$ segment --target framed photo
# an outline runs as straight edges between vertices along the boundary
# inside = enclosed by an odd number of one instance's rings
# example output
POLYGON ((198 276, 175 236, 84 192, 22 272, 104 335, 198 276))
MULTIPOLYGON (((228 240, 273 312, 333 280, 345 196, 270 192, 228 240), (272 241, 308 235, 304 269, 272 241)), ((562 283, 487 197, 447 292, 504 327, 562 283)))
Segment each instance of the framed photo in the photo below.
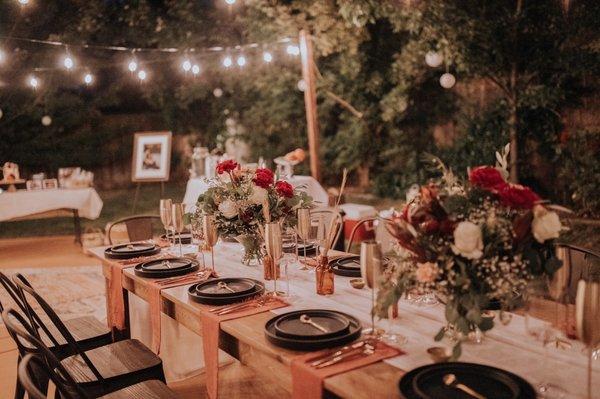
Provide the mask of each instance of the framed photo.
POLYGON ((32 191, 39 190, 43 189, 43 180, 37 179, 33 179, 35 180, 27 180, 26 183, 26 188, 28 191, 32 191))
POLYGON ((172 132, 142 132, 140 133, 135 133, 134 140, 132 166, 132 181, 137 182, 145 182, 168 181, 170 170, 172 132))
POLYGON ((55 178, 51 178, 53 179, 44 179, 43 182, 43 188, 46 189, 57 189, 58 187, 58 180, 55 178))

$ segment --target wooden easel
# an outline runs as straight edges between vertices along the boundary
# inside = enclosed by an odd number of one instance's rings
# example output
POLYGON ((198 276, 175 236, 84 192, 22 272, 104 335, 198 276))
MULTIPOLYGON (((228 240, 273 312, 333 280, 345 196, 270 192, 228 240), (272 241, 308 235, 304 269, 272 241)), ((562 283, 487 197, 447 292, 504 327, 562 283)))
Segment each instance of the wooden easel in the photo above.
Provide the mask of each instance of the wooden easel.
MULTIPOLYGON (((142 182, 138 181, 136 185, 136 187, 132 208, 132 215, 135 215, 137 204, 139 198, 139 194, 142 182)), ((164 198, 164 181, 160 181, 160 198, 164 198)), ((150 183, 156 183, 154 182, 147 182, 150 183)))

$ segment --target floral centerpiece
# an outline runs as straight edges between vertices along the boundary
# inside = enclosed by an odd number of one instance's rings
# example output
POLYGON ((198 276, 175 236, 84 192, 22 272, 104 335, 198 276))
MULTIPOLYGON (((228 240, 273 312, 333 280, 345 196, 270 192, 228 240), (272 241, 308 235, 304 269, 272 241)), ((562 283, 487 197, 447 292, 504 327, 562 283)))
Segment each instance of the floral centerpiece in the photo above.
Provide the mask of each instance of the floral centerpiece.
POLYGON ((555 256, 553 241, 558 238, 562 227, 558 215, 553 209, 564 209, 547 203, 528 187, 507 183, 508 145, 502 154, 497 153, 498 166, 479 166, 468 170, 468 181, 461 181, 438 159, 432 156, 431 160, 441 176, 420 189, 419 193, 386 225, 397 242, 395 267, 384 279, 374 312, 385 318, 388 308, 407 292, 435 292, 446 303, 445 314, 448 325, 442 328, 434 339, 442 340, 450 325, 458 338, 454 351, 454 359, 460 356, 460 337, 467 337, 476 329, 484 331, 493 328, 493 318, 483 316, 491 301, 500 303, 502 309, 510 309, 518 296, 533 280, 551 276, 562 264, 555 256))
POLYGON ((203 214, 215 214, 218 232, 221 236, 232 237, 239 241, 244 247, 245 251, 243 262, 247 264, 254 259, 260 260, 263 255, 260 226, 264 225, 266 216, 275 221, 279 220, 286 225, 295 225, 296 211, 299 207, 310 207, 313 199, 304 192, 294 189, 290 183, 282 180, 275 180, 275 175, 270 169, 260 168, 253 170, 241 168, 239 164, 233 160, 226 160, 216 165, 217 177, 211 181, 211 187, 198 198, 196 212, 191 218, 199 218, 203 214))

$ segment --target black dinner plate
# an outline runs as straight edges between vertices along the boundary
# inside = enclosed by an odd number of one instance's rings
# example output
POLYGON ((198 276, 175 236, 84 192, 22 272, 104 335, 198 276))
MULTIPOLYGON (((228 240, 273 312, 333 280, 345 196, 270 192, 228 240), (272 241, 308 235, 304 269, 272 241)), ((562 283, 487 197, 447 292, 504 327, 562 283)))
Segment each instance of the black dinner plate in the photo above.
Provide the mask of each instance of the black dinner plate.
MULTIPOLYGON (((179 244, 179 234, 175 234, 169 233, 168 236, 165 234, 161 235, 161 239, 163 240, 167 240, 176 244, 179 244)), ((192 243, 192 234, 189 232, 182 232, 181 235, 181 244, 183 245, 187 245, 192 243)))
POLYGON ((335 265, 340 269, 352 270, 356 270, 360 271, 360 256, 350 256, 346 257, 340 258, 334 261, 334 265, 335 265))
POLYGON ((338 336, 320 339, 304 339, 288 338, 277 335, 275 328, 275 323, 281 318, 294 313, 304 313, 314 311, 318 309, 306 310, 291 312, 276 316, 269 320, 265 325, 265 335, 268 341, 277 346, 294 350, 311 351, 334 347, 346 344, 355 340, 360 337, 362 329, 360 321, 354 317, 344 313, 338 312, 349 320, 349 327, 346 332, 338 336))
POLYGON ((155 244, 144 242, 131 242, 131 243, 116 245, 109 248, 111 252, 116 253, 135 253, 146 252, 151 251, 156 248, 155 244))
POLYGON ((298 256, 306 256, 308 257, 316 255, 318 246, 317 245, 313 243, 304 245, 303 243, 298 243, 297 247, 298 251, 298 256))
POLYGON ((155 248, 148 251, 149 250, 138 252, 113 252, 110 248, 106 248, 104 252, 105 257, 111 259, 128 259, 145 256, 151 256, 160 253, 161 248, 155 245, 155 248))
POLYGON ((339 268, 337 264, 338 263, 334 263, 332 267, 334 274, 346 277, 359 278, 361 277, 361 273, 360 268, 358 269, 347 269, 339 268))
POLYGON ((180 257, 182 258, 174 258, 160 259, 144 262, 140 264, 142 270, 149 272, 160 272, 176 270, 190 267, 193 262, 194 261, 188 258, 180 257))
POLYGON ((196 286, 196 293, 202 296, 211 297, 228 297, 246 294, 255 290, 256 281, 248 278, 217 278, 219 279, 214 279, 201 283, 196 286), (219 283, 224 283, 235 292, 231 292, 225 288, 219 288, 219 283))
POLYGON ((298 313, 291 313, 278 319, 274 324, 276 334, 281 337, 296 339, 322 339, 339 336, 347 332, 350 326, 350 320, 344 315, 338 312, 326 310, 310 310, 298 313), (328 332, 324 332, 309 324, 301 322, 300 317, 306 314, 312 321, 328 330, 328 332))
POLYGON ((194 284, 188 288, 188 295, 193 301, 204 304, 209 305, 225 305, 244 301, 251 298, 255 296, 262 295, 265 290, 264 284, 257 280, 253 280, 255 284, 254 289, 250 292, 234 296, 224 297, 220 297, 208 296, 202 295, 197 292, 197 286, 203 283, 194 284))
POLYGON ((451 362, 447 363, 438 363, 419 367, 405 374, 399 381, 399 390, 406 399, 473 399, 470 395, 458 389, 446 386, 443 381, 443 377, 448 374, 454 374, 458 382, 463 383, 485 397, 497 399, 532 399, 536 398, 535 390, 529 383, 522 378, 510 372, 496 368, 479 364, 458 362, 451 362))
POLYGON ((149 278, 163 278, 184 275, 198 270, 200 265, 196 262, 186 258, 170 258, 163 260, 167 260, 172 264, 178 267, 174 267, 168 268, 159 264, 152 268, 145 268, 144 266, 149 263, 158 262, 162 262, 163 258, 157 261, 145 262, 139 264, 134 267, 134 272, 137 276, 149 278))

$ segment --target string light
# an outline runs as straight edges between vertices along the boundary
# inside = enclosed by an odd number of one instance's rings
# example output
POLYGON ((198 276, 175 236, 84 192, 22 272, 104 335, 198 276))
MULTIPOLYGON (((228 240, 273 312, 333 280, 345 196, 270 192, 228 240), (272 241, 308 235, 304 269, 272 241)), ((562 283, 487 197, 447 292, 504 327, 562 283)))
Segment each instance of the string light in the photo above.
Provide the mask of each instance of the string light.
POLYGON ((228 56, 223 59, 223 65, 227 68, 231 67, 232 63, 232 58, 229 56, 228 56))
POLYGON ((128 70, 131 72, 135 72, 137 70, 138 66, 138 65, 135 59, 132 59, 128 64, 128 70))
POLYGON ((291 55, 296 56, 300 54, 300 50, 298 46, 289 44, 286 49, 287 54, 291 55))
POLYGON ((272 62, 272 60, 273 58, 271 53, 269 52, 264 52, 263 54, 263 58, 264 62, 268 63, 272 62))
POLYGON ((186 72, 190 71, 192 67, 192 62, 191 64, 190 60, 187 59, 182 62, 182 69, 186 72))
POLYGON ((41 118, 41 122, 43 126, 50 126, 52 123, 52 119, 49 115, 45 115, 41 118))
POLYGON ((0 50, 0 64, 4 63, 6 59, 6 54, 1 48, 0 50))
POLYGON ((30 76, 28 79, 28 84, 34 89, 38 88, 40 82, 39 81, 35 76, 30 76))
POLYGON ((29 0, 18 0, 18 2, 22 5, 27 5, 29 2, 29 0))
POLYGON ((89 73, 86 73, 84 76, 83 80, 86 85, 89 85, 93 83, 93 75, 89 73))
POLYGON ((194 75, 198 75, 200 73, 200 69, 199 65, 195 64, 194 64, 191 69, 191 70, 194 75))
POLYGON ((236 0, 225 0, 225 1, 228 5, 232 5, 236 3, 236 0))
POLYGON ((242 55, 237 58, 237 62, 236 60, 238 66, 243 67, 246 63, 246 58, 242 55))
POLYGON ((143 70, 140 70, 137 75, 140 81, 145 81, 147 77, 147 73, 143 70))
POLYGON ((72 57, 68 55, 66 55, 63 59, 63 63, 64 67, 68 70, 71 70, 74 66, 74 61, 72 57))

